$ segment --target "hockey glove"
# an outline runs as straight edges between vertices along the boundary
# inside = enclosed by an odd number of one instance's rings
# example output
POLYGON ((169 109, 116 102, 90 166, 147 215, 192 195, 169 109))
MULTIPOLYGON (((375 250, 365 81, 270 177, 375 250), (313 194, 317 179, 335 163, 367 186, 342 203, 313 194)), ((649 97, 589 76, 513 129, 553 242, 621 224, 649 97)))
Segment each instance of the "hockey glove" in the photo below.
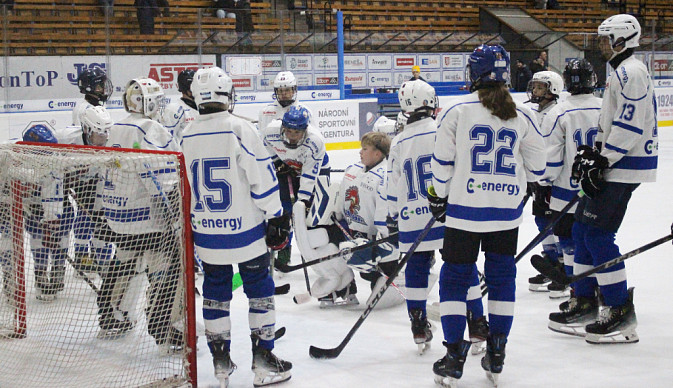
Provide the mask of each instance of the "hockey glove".
POLYGON ((394 234, 399 232, 397 219, 393 219, 391 216, 387 216, 386 219, 386 224, 388 231, 389 236, 393 235, 396 237, 393 237, 390 241, 391 244, 396 247, 399 245, 399 239, 397 234, 394 234))
POLYGON ((604 171, 608 166, 608 161, 606 157, 602 156, 598 150, 587 146, 580 146, 573 165, 573 175, 576 170, 579 172, 580 182, 583 192, 590 198, 594 198, 603 188, 605 182, 604 177, 604 171))
POLYGON ((278 217, 267 220, 266 243, 269 248, 273 250, 281 250, 289 243, 290 227, 290 217, 288 214, 284 214, 278 217))
POLYGON ((274 166, 277 177, 284 177, 290 175, 288 176, 294 177, 296 174, 294 170, 289 166, 279 159, 277 159, 277 160, 273 162, 274 166))
POLYGON ((446 218, 446 212, 448 197, 441 198, 437 197, 434 187, 433 185, 428 188, 428 200, 430 209, 433 215, 438 222, 444 223, 446 218))
MULTIPOLYGON (((348 266, 359 272, 368 273, 376 270, 377 260, 376 262, 377 255, 374 254, 373 250, 370 248, 354 252, 349 256, 344 257, 348 266)), ((369 243, 369 240, 364 238, 356 238, 356 239, 339 243, 339 249, 342 250, 347 248, 351 248, 369 243)))
POLYGON ((545 209, 549 208, 552 186, 544 186, 537 182, 528 182, 528 187, 530 187, 533 195, 533 200, 536 205, 541 208, 545 209))

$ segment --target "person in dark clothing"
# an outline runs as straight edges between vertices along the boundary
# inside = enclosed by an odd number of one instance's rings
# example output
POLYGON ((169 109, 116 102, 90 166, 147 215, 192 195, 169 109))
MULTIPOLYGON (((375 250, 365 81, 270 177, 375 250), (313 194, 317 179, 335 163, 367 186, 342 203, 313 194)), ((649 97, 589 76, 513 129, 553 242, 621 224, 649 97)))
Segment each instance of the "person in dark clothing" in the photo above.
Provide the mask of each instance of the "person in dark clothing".
POLYGON ((549 70, 548 69, 547 53, 546 51, 542 51, 538 54, 540 55, 530 63, 529 67, 532 74, 535 74, 536 72, 549 70))
POLYGON ((416 65, 412 67, 412 76, 409 80, 411 81, 418 80, 426 81, 425 80, 421 75, 420 67, 416 65))
POLYGON ((517 60, 517 67, 514 87, 516 92, 527 92, 527 86, 529 82, 532 77, 532 73, 528 66, 520 60, 517 60))
POLYGON ((215 8, 217 17, 222 18, 228 17, 236 19, 236 31, 240 33, 246 33, 253 32, 254 28, 252 20, 251 9, 249 1, 245 0, 216 0, 215 8))
POLYGON ((134 5, 137 9, 137 16, 140 30, 140 34, 154 34, 154 17, 159 15, 159 9, 158 5, 157 0, 135 0, 134 5))

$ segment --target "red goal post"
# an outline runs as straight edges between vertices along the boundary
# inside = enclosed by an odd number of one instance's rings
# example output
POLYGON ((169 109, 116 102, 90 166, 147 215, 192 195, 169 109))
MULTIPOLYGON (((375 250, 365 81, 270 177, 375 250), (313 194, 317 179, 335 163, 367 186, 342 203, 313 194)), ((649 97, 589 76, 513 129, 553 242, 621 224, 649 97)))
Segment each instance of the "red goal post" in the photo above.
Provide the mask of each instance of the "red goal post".
POLYGON ((2 286, 0 297, 0 386, 84 387, 89 386, 122 387, 149 386, 153 387, 196 386, 196 338, 193 246, 190 221, 190 193, 183 154, 176 152, 20 142, 0 145, 0 259, 2 286), (75 241, 89 245, 86 255, 75 249, 75 241), (88 233, 89 241, 81 238, 88 233))

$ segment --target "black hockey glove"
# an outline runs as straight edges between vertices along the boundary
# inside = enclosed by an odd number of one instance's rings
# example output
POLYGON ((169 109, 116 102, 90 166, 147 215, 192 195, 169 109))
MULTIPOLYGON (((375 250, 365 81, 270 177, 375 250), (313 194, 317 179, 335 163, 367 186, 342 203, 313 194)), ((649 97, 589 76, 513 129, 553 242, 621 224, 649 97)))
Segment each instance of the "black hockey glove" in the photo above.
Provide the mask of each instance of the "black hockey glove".
POLYGON ((534 203, 539 207, 543 209, 548 209, 550 204, 551 192, 552 187, 542 185, 537 182, 528 182, 528 186, 531 189, 534 203))
POLYGON ((433 186, 428 187, 428 200, 430 209, 432 213, 436 220, 442 223, 445 222, 446 216, 446 212, 448 197, 440 198, 437 196, 433 186))
MULTIPOLYGON (((398 225, 398 221, 390 216, 386 216, 386 225, 388 230, 389 236, 391 236, 395 233, 399 233, 398 225)), ((390 241, 390 243, 396 247, 397 247, 399 243, 399 239, 397 234, 395 234, 395 238, 394 236, 390 241)))
POLYGON ((573 167, 573 175, 576 163, 578 165, 577 169, 580 173, 580 182, 583 192, 590 198, 594 198, 603 188, 605 183, 604 176, 604 171, 609 165, 607 158, 601 155, 597 149, 590 148, 587 146, 581 146, 578 151, 573 167))
POLYGON ((269 248, 273 250, 281 250, 289 243, 290 227, 290 217, 288 214, 284 214, 278 217, 267 220, 266 239, 266 243, 269 248))
POLYGON ((279 159, 273 162, 277 177, 282 177, 290 175, 292 177, 296 175, 295 171, 289 166, 279 159))

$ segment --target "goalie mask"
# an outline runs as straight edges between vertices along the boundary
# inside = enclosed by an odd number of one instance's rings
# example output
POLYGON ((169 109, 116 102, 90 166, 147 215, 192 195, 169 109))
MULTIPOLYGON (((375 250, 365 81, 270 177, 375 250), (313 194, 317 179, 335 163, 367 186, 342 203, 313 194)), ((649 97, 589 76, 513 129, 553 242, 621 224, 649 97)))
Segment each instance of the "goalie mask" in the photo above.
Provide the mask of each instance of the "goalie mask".
POLYGON ((286 107, 292 104, 296 101, 297 93, 297 82, 293 73, 289 71, 285 71, 277 74, 273 83, 276 99, 282 107, 286 107))
POLYGON ((598 27, 599 43, 599 48, 604 59, 609 61, 626 50, 626 49, 638 47, 641 34, 641 27, 638 21, 634 16, 626 14, 619 14, 610 17, 603 21, 598 27))
POLYGON ((92 105, 103 105, 112 94, 113 90, 111 81, 107 77, 105 71, 100 68, 97 67, 83 70, 78 76, 78 86, 80 91, 92 105))
POLYGON ((398 98, 402 111, 409 115, 416 113, 424 113, 428 116, 435 118, 435 112, 438 107, 438 102, 434 88, 424 81, 421 80, 405 81, 398 91, 398 98))
POLYGON ((307 129, 309 121, 309 114, 306 108, 302 107, 293 106, 283 115, 281 130, 281 137, 284 144, 287 148, 294 149, 298 148, 302 144, 306 137, 307 129))
POLYGON ((563 89, 563 80, 559 74, 552 71, 541 71, 535 73, 530 81, 529 81, 527 89, 527 95, 530 101, 534 103, 539 103, 546 100, 551 101, 556 100, 560 95, 563 89))
POLYGON ((22 136, 23 141, 29 142, 42 143, 52 143, 54 144, 58 143, 54 133, 51 129, 46 126, 41 124, 37 124, 32 126, 25 131, 22 136))
POLYGON ((90 107, 80 114, 80 121, 85 142, 87 145, 100 146, 105 146, 109 136, 109 131, 113 124, 113 122, 108 112, 102 107, 90 107))
POLYGON ((151 118, 158 117, 164 109, 165 103, 165 97, 161 86, 154 80, 150 78, 136 78, 127 83, 123 97, 124 108, 128 112, 140 113, 147 117, 151 118))
POLYGON ((197 106, 208 103, 220 103, 224 105, 223 109, 233 113, 235 102, 235 91, 232 80, 220 67, 213 67, 205 69, 200 69, 195 73, 193 81, 191 85, 191 90, 197 106))

